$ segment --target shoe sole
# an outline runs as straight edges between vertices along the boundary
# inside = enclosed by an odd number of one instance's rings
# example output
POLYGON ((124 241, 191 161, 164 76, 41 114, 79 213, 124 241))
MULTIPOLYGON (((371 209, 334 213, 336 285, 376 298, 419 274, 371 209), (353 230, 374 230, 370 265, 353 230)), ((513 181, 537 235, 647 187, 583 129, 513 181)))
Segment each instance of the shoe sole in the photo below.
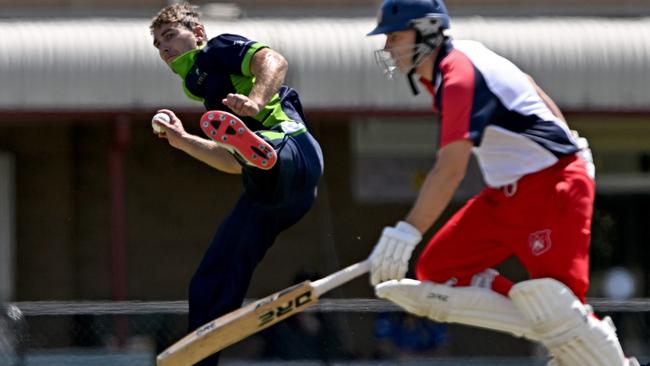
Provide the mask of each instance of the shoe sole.
POLYGON ((203 114, 200 120, 200 127, 207 136, 230 151, 234 152, 250 165, 265 170, 271 169, 275 164, 277 160, 277 154, 272 146, 248 128, 242 120, 230 113, 222 111, 214 110, 203 114))

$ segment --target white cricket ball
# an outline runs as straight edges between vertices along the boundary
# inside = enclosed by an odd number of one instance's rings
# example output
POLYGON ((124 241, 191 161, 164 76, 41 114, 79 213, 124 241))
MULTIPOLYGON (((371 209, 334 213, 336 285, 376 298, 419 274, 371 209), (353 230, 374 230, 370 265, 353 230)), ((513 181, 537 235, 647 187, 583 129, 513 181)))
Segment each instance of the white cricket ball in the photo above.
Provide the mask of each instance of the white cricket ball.
POLYGON ((158 134, 163 133, 165 132, 165 128, 154 122, 154 121, 158 120, 163 121, 169 123, 171 122, 169 115, 166 114, 161 112, 162 113, 157 113, 152 119, 152 123, 151 123, 154 133, 158 134))

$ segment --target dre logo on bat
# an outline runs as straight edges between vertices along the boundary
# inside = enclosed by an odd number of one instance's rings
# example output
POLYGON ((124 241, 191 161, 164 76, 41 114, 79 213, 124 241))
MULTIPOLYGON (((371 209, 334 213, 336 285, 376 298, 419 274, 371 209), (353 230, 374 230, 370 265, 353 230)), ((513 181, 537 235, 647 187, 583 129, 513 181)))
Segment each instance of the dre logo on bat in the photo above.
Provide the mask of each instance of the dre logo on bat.
POLYGON ((261 327, 276 319, 281 317, 302 306, 312 301, 312 295, 311 290, 307 290, 307 291, 303 293, 298 295, 294 298, 283 304, 275 307, 259 315, 259 326, 261 327))
POLYGON ((295 285, 290 287, 282 291, 266 297, 257 301, 255 304, 255 310, 256 310, 271 303, 275 301, 279 298, 283 296, 297 288, 301 286, 301 284, 297 284, 295 285))

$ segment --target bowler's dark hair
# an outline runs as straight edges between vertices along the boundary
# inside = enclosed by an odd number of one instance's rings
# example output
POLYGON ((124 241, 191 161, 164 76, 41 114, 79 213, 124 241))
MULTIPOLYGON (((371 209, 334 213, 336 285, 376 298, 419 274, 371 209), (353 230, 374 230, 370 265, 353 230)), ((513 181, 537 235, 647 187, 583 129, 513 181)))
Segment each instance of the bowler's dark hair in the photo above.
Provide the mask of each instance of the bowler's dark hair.
POLYGON ((190 30, 194 30, 194 27, 201 24, 199 18, 201 14, 197 11, 198 7, 192 5, 186 2, 182 3, 178 3, 170 5, 162 9, 152 20, 150 27, 151 32, 165 24, 178 23, 190 30))

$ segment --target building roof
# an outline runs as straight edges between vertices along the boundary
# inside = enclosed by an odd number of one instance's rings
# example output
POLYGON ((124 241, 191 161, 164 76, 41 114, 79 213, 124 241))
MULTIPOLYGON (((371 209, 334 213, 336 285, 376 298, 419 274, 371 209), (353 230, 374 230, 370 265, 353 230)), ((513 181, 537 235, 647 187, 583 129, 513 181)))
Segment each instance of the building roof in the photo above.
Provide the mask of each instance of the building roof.
MULTIPOLYGON (((162 107, 190 109, 202 107, 183 96, 179 78, 171 73, 158 57, 149 34, 147 19, 67 19, 0 19, 0 110, 75 111, 115 111, 145 110, 162 107)), ((565 110, 650 112, 650 18, 497 18, 457 17, 452 20, 452 35, 458 39, 476 39, 510 59, 533 77, 565 110)), ((384 37, 365 37, 375 21, 369 18, 252 19, 232 21, 206 21, 206 28, 210 37, 224 32, 241 34, 269 45, 284 54, 291 64, 286 82, 299 91, 306 109, 332 111, 429 110, 430 98, 426 96, 412 97, 405 79, 386 80, 373 59, 373 51, 382 47, 384 37)))

